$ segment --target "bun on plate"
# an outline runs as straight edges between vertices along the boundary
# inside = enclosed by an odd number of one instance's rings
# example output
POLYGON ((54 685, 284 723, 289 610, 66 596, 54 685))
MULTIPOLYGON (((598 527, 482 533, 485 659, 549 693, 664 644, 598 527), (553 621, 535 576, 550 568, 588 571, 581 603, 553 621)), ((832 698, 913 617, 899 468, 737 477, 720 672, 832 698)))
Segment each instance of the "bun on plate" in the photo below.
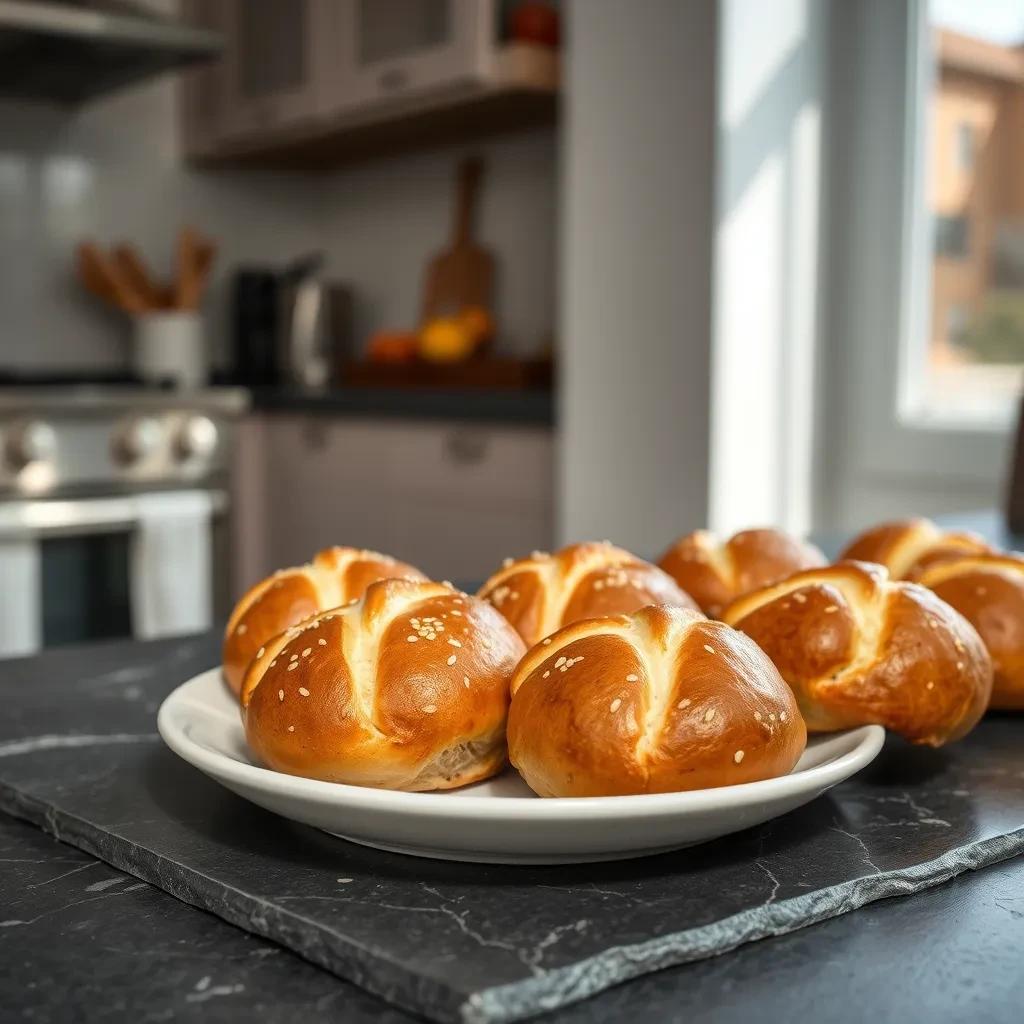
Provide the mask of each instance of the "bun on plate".
POLYGON ((406 578, 425 580, 426 576, 417 569, 381 553, 347 547, 333 547, 317 553, 310 564, 281 570, 253 586, 235 606, 225 630, 222 662, 225 679, 236 693, 240 691, 244 672, 260 648, 273 636, 322 610, 339 606, 362 596, 369 584, 385 578, 406 578))
POLYGON ((1024 710, 1024 557, 1012 554, 980 554, 943 561, 921 572, 919 582, 930 589, 964 616, 978 632, 992 659, 995 678, 989 707, 1007 710, 1024 710))
POLYGON ((413 791, 454 788, 498 773, 506 762, 505 730, 511 674, 525 649, 512 627, 488 604, 444 584, 406 580, 387 580, 371 584, 360 601, 321 613, 270 639, 246 671, 241 696, 246 737, 252 750, 271 768, 291 774, 341 783, 413 791))
POLYGON ((480 589, 479 596, 492 604, 510 621, 529 646, 563 626, 581 619, 612 614, 626 614, 650 604, 672 605, 697 610, 697 604, 663 570, 607 542, 572 544, 553 554, 538 552, 517 561, 509 560, 480 589))
POLYGON ((872 723, 880 724, 916 743, 938 746, 962 736, 978 722, 987 705, 992 683, 992 663, 977 632, 962 616, 928 589, 915 584, 890 580, 883 566, 849 561, 796 574, 782 582, 740 598, 723 611, 723 620, 751 637, 769 655, 793 690, 810 731, 831 731, 872 723))
POLYGON ((813 545, 776 529, 765 528, 740 531, 725 541, 720 541, 710 531, 698 530, 679 538, 657 562, 700 606, 706 614, 717 618, 725 604, 749 592, 776 582, 798 571, 827 564, 823 553, 813 545))
POLYGON ((649 606, 635 613, 580 621, 566 627, 530 650, 515 671, 508 731, 510 758, 530 787, 541 796, 592 796, 670 792, 745 783, 786 774, 794 768, 806 745, 806 730, 792 694, 767 656, 747 637, 690 609, 649 606))
POLYGON ((917 580, 921 573, 934 564, 966 555, 991 553, 993 549, 979 536, 970 532, 943 530, 927 518, 916 518, 881 524, 862 533, 849 544, 840 555, 840 560, 854 560, 877 563, 885 566, 893 579, 917 580))

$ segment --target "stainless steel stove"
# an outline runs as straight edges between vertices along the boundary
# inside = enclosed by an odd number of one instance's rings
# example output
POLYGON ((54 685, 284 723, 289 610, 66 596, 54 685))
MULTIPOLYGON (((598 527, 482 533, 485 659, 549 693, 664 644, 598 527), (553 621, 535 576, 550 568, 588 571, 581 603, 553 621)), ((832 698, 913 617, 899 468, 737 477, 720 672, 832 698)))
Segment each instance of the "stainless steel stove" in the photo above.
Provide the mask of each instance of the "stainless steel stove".
POLYGON ((154 637, 208 629, 221 606, 228 579, 226 521, 236 420, 248 405, 248 394, 241 389, 212 389, 190 393, 148 389, 130 384, 59 385, 0 386, 0 579, 0 656, 29 653, 56 644, 119 636, 154 637))

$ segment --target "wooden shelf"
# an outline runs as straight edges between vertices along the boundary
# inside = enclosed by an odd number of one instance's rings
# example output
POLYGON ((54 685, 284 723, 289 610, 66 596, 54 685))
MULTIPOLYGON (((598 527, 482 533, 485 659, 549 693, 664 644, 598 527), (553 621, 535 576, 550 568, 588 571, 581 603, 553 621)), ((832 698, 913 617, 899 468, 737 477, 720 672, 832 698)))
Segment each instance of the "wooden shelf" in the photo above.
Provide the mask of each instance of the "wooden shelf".
POLYGON ((559 104, 559 57, 556 52, 529 45, 509 44, 496 55, 494 78, 467 82, 428 93, 395 98, 327 120, 316 120, 253 139, 218 145, 216 152, 189 154, 191 164, 204 168, 235 167, 289 170, 330 170, 352 163, 440 145, 462 142, 556 122, 559 104))

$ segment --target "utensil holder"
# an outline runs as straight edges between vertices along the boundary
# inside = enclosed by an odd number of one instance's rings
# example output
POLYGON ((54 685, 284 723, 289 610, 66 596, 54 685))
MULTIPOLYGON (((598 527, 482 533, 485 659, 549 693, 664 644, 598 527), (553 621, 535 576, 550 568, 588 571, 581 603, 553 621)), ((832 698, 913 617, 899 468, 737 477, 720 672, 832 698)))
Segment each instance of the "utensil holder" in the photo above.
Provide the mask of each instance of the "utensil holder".
POLYGON ((173 311, 148 313, 134 318, 134 354, 136 371, 141 379, 147 383, 164 384, 168 382, 181 389, 201 388, 206 382, 207 376, 205 344, 202 319, 196 311, 173 311))

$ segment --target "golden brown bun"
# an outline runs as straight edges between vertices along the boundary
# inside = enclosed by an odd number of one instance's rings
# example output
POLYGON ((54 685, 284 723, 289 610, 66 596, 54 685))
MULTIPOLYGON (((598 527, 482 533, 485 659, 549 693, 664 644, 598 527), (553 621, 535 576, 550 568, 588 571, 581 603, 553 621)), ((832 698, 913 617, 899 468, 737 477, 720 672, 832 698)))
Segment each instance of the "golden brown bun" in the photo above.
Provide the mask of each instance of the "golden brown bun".
POLYGON ((415 791, 452 788, 485 778, 502 769, 506 759, 505 732, 511 674, 525 649, 518 635, 494 608, 445 584, 387 579, 370 585, 360 601, 322 613, 272 638, 246 672, 241 695, 246 736, 253 751, 266 764, 281 772, 340 783, 415 791))
POLYGON ((667 792, 723 786, 780 776, 792 770, 805 748, 806 730, 792 694, 769 659, 745 636, 690 609, 648 606, 636 613, 581 621, 564 628, 530 650, 515 672, 508 730, 510 759, 539 796, 594 796, 667 792))
POLYGON ((662 569, 606 542, 569 545, 552 555, 535 551, 530 557, 515 561, 510 560, 481 587, 478 595, 495 606, 513 625, 529 646, 562 627, 581 619, 614 614, 628 614, 650 604, 679 606, 698 610, 696 603, 662 569))
POLYGON ((942 562, 924 571, 919 580, 964 616, 977 630, 993 661, 994 682, 989 706, 997 709, 1024 710, 1024 557, 1012 554, 971 556, 942 562))
POLYGON ((976 631, 962 616, 932 592, 916 584, 891 581, 881 565, 849 561, 797 574, 781 583, 744 596, 725 609, 722 619, 750 636, 770 656, 794 692, 810 731, 832 731, 870 723, 879 723, 914 742, 936 746, 961 737, 975 725, 986 708, 992 684, 992 663, 976 631))
POLYGON ((706 614, 716 618, 729 602, 754 590, 772 584, 798 571, 828 564, 818 547, 778 530, 765 528, 741 531, 722 543, 709 531, 699 530, 678 539, 657 562, 700 606, 706 614))
POLYGON ((418 569, 376 552, 346 547, 333 547, 318 553, 310 564, 282 570, 252 587, 236 605, 226 627, 223 646, 223 671, 226 680, 236 693, 240 691, 245 670, 266 641, 291 626, 325 609, 339 606, 362 596, 369 584, 385 578, 428 579, 418 569))
POLYGON ((892 579, 917 580, 923 571, 935 564, 965 555, 990 553, 993 549, 980 537, 974 533, 944 531, 928 519, 917 518, 881 524, 864 532, 854 539, 840 555, 840 560, 854 560, 879 563, 887 568, 892 579))

